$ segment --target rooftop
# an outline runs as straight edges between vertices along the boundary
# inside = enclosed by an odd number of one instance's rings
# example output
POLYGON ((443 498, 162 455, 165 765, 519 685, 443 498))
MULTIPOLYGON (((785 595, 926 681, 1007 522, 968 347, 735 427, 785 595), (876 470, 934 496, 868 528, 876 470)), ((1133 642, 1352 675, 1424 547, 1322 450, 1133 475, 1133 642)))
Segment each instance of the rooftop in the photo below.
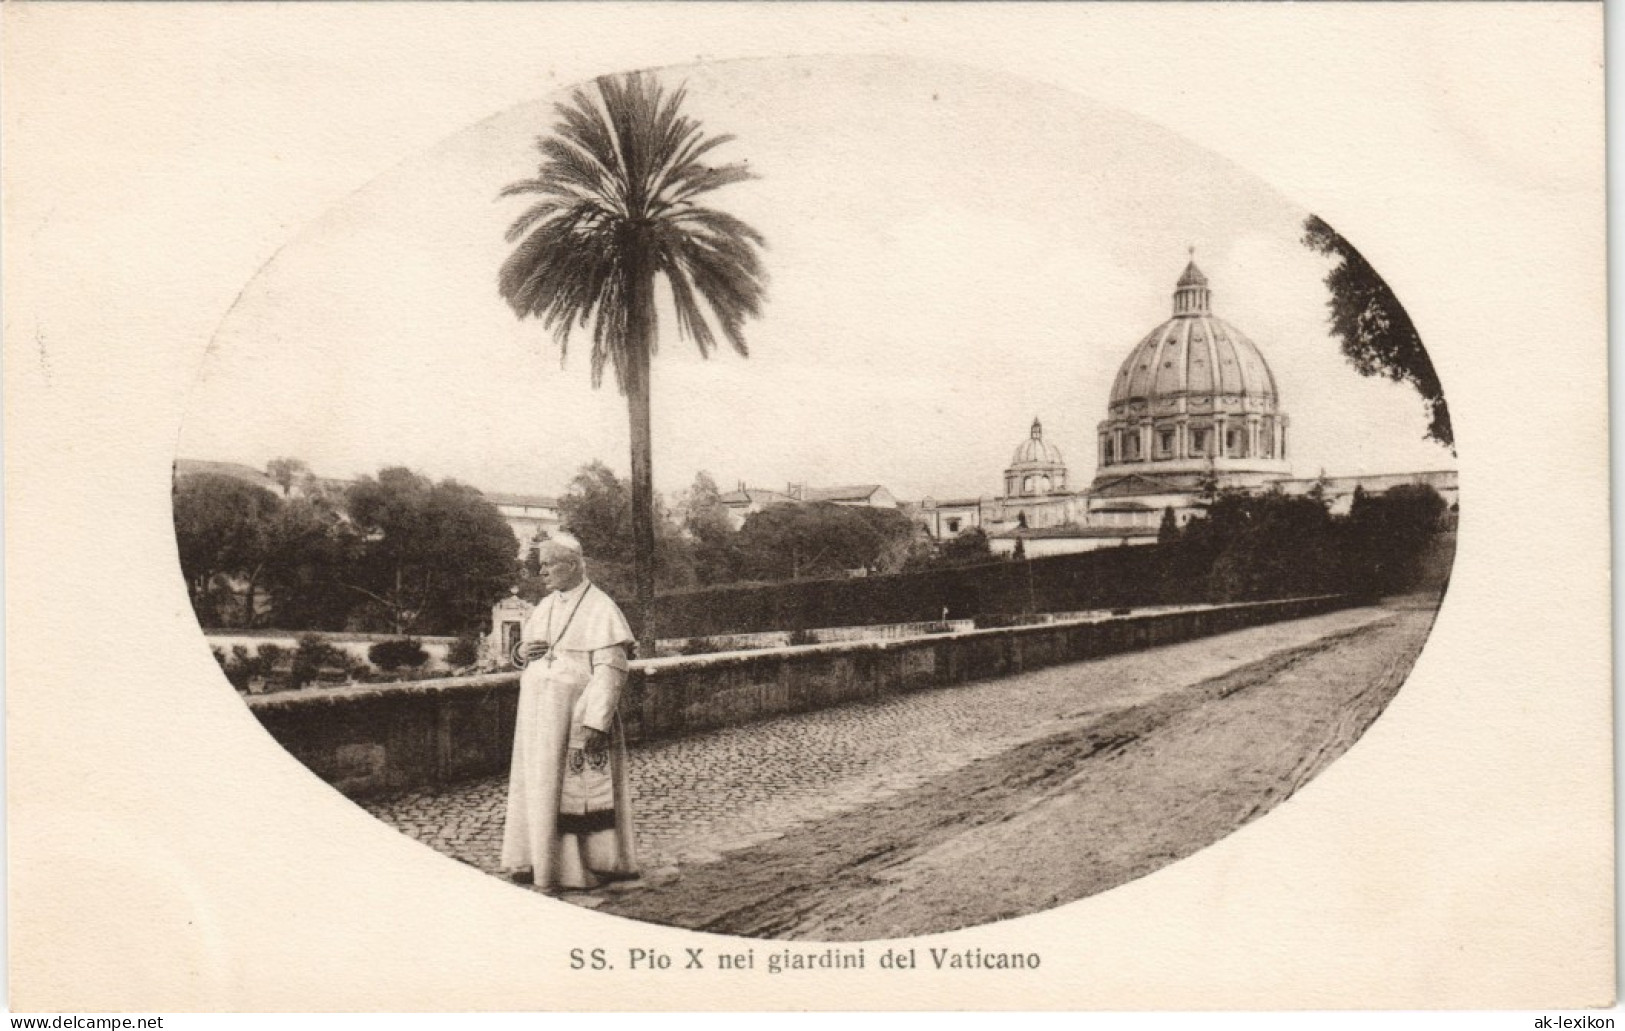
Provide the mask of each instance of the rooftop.
POLYGON ((1060 526, 1061 527, 1019 528, 989 534, 992 539, 1084 539, 1154 537, 1159 533, 1156 527, 1094 527, 1060 526))
POLYGON ((511 506, 526 507, 558 508, 558 498, 548 496, 488 491, 481 491, 484 497, 494 504, 511 506))
POLYGON ((826 501, 830 502, 867 500, 882 488, 877 483, 823 488, 805 488, 802 494, 802 500, 808 502, 826 501))
POLYGON ((719 501, 725 505, 770 504, 783 503, 792 503, 794 499, 784 493, 765 489, 753 488, 725 492, 719 495, 719 501))
POLYGON ((264 472, 247 465, 235 462, 177 458, 173 464, 174 476, 179 477, 201 475, 220 475, 256 485, 280 493, 281 485, 264 472))

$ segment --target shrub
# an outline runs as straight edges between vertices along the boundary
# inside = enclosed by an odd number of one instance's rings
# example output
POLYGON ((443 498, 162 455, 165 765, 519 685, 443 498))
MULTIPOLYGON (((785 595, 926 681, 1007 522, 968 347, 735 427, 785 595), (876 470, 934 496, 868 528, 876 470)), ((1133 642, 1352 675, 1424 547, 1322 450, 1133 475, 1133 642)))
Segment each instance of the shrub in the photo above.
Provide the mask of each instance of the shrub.
POLYGON ((451 667, 458 668, 472 665, 478 661, 479 655, 479 636, 472 633, 466 633, 457 637, 448 650, 446 660, 451 667))
POLYGON ((319 634, 307 633, 298 637, 298 645, 293 655, 290 677, 291 685, 296 688, 316 680, 324 668, 334 668, 347 670, 350 663, 347 653, 325 641, 319 634))
POLYGON ((817 643, 815 634, 810 629, 799 629, 790 633, 788 639, 787 644, 791 646, 809 645, 817 643))
POLYGON ((284 648, 274 643, 267 643, 257 646, 256 655, 267 671, 273 669, 279 665, 287 652, 284 648))
POLYGON ((368 657, 372 664, 382 669, 393 670, 403 667, 417 668, 423 664, 430 658, 417 639, 411 638, 399 638, 378 642, 368 650, 368 657))
MULTIPOLYGON (((225 651, 218 647, 211 647, 212 655, 230 684, 237 690, 247 690, 248 672, 235 657, 228 657, 225 651)), ((243 658, 247 657, 246 647, 241 649, 243 658)))
POLYGON ((218 647, 211 650, 216 660, 220 665, 229 682, 238 690, 249 690, 249 680, 256 677, 266 678, 273 668, 264 650, 265 646, 261 646, 260 654, 251 655, 245 645, 233 645, 229 659, 218 647))

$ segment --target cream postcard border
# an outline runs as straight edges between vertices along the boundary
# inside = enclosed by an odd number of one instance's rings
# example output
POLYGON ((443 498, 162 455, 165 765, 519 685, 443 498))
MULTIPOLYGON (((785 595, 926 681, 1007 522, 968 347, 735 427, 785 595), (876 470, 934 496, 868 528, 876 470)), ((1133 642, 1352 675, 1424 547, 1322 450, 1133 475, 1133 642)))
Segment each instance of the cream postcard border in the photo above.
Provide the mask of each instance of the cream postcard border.
POLYGON ((4 7, 4 246, 11 1006, 19 1011, 672 1009, 677 1008, 1449 1008, 1607 1005, 1614 995, 1602 10, 1600 4, 284 5, 14 3, 4 7), (205 345, 238 291, 286 238, 378 173, 493 112, 605 71, 744 56, 901 52, 1012 72, 1143 115, 1240 164, 1349 235, 1398 289, 1437 363, 1457 422, 1463 505, 1457 570, 1432 638, 1397 701, 1352 751, 1270 816, 1141 881, 1043 914, 912 942, 1040 952, 1044 966, 1030 973, 641 974, 571 971, 570 947, 724 948, 737 941, 607 917, 525 894, 419 846, 364 815, 280 752, 224 684, 199 640, 176 567, 167 498, 176 436, 205 345))

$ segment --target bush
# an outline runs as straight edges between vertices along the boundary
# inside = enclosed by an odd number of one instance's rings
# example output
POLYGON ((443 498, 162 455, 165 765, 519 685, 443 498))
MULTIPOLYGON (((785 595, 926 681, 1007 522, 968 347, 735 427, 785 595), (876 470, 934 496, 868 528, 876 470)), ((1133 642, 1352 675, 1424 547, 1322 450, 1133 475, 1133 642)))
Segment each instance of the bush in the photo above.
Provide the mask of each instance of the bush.
POLYGON ((411 638, 399 638, 380 642, 372 646, 368 652, 368 658, 373 665, 385 670, 394 670, 403 667, 417 668, 423 664, 430 658, 417 639, 411 638))
POLYGON ((787 644, 790 646, 810 645, 816 643, 816 637, 810 629, 797 629, 789 634, 787 644))
MULTIPOLYGON (((246 691, 247 687, 248 673, 236 659, 228 656, 224 650, 219 647, 211 647, 211 654, 234 689, 246 691)), ((245 647, 241 652, 246 659, 247 652, 245 647)))
POLYGON ((298 637, 298 645, 293 656, 290 675, 291 687, 300 687, 317 679, 323 668, 334 668, 347 670, 350 665, 347 653, 325 641, 319 634, 307 633, 298 637))
POLYGON ((471 633, 466 633, 457 637, 448 650, 446 658, 448 665, 454 668, 466 667, 475 664, 479 658, 479 636, 471 633))
POLYGON ((267 659, 281 651, 267 653, 262 645, 259 654, 251 655, 245 645, 234 645, 229 657, 218 647, 211 648, 211 652, 227 678, 234 688, 244 691, 249 690, 249 681, 255 677, 266 678, 272 669, 272 663, 267 659))
POLYGON ((266 670, 272 670, 280 664, 286 653, 284 648, 274 643, 266 643, 258 646, 256 654, 266 670))

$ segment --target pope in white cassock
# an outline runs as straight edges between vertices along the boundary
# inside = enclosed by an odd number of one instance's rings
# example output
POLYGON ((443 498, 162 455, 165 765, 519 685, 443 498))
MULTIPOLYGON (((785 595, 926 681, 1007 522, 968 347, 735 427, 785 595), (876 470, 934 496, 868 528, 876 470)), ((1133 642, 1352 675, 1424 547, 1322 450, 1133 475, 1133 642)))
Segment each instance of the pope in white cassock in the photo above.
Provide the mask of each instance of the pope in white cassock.
POLYGON ((500 867, 521 882, 528 879, 544 890, 583 889, 636 875, 624 737, 616 712, 627 671, 633 636, 619 607, 604 591, 586 579, 582 552, 574 541, 554 540, 541 546, 541 572, 552 592, 537 605, 524 626, 520 647, 525 664, 521 679, 500 867))

